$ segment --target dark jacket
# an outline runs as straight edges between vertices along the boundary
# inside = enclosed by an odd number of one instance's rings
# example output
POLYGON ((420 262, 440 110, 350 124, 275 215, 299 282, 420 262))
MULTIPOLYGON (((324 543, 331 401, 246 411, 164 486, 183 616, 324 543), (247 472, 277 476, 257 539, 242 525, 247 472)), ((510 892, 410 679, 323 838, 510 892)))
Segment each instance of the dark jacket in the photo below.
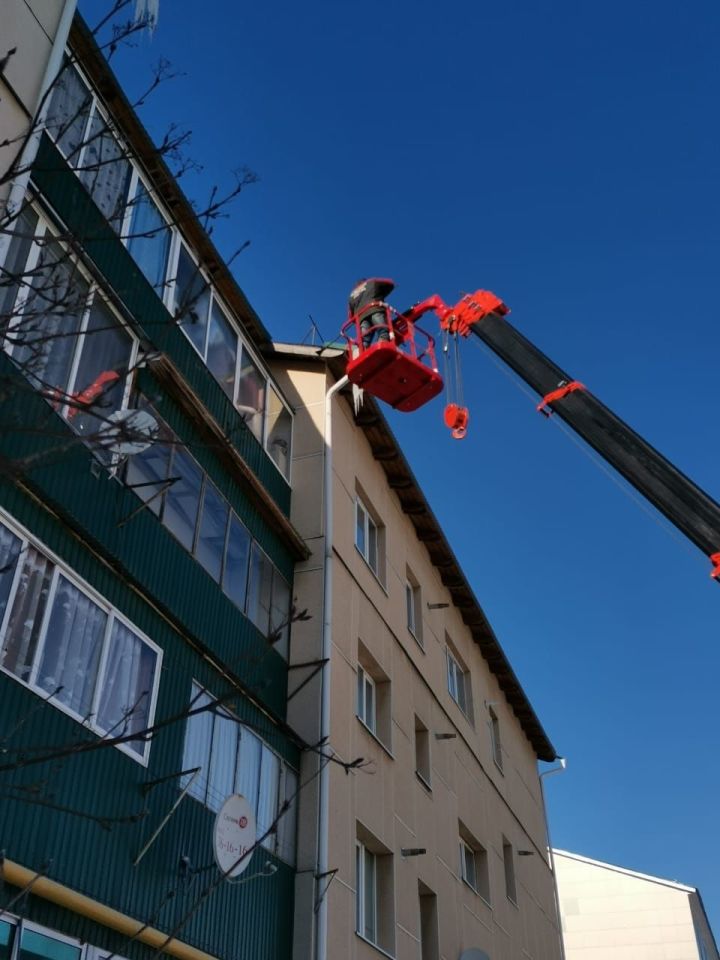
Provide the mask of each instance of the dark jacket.
POLYGON ((382 301, 391 293, 395 286, 393 280, 381 278, 368 278, 355 286, 350 295, 348 305, 350 316, 360 316, 367 305, 375 301, 382 301))

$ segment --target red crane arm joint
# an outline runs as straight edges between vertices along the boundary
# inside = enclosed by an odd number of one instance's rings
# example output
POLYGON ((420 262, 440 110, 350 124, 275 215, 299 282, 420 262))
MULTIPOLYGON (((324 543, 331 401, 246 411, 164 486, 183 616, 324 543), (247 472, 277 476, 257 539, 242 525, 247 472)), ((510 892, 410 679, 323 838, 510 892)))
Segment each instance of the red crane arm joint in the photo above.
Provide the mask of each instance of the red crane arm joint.
POLYGON ((537 406, 537 411, 549 417, 553 412, 549 405, 552 403, 565 397, 569 394, 579 390, 585 391, 587 388, 580 382, 576 380, 562 385, 545 395, 541 401, 537 406))

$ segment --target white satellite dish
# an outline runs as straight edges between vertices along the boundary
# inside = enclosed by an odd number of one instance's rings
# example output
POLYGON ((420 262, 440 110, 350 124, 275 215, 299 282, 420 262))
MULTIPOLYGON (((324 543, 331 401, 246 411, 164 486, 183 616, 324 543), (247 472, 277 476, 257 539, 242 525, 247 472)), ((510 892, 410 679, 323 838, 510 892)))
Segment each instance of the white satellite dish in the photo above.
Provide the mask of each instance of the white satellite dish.
POLYGON ((141 453, 149 447, 157 437, 159 432, 159 426, 157 420, 146 410, 119 410, 109 415, 98 431, 98 445, 103 449, 117 456, 126 457, 141 453))

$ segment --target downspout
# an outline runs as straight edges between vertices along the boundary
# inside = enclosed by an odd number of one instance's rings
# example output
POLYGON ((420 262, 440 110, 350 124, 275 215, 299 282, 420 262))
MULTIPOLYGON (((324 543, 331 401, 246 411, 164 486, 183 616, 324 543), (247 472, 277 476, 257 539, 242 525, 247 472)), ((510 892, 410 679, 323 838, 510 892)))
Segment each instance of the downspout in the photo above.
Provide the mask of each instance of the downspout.
MULTIPOLYGON (((332 640, 332 598, 333 514, 332 477, 333 469, 332 446, 332 399, 348 382, 348 376, 344 376, 327 390, 325 398, 324 477, 323 489, 324 501, 324 567, 323 612, 321 695, 320 738, 325 750, 329 750, 330 726, 330 692, 332 640)), ((327 960, 327 896, 329 799, 329 765, 321 756, 320 760, 316 886, 316 906, 315 954, 316 960, 327 960)))
POLYGON ((31 132, 19 157, 18 165, 21 172, 13 181, 8 196, 2 220, 7 222, 0 239, 0 264, 4 263, 11 237, 10 225, 16 213, 22 206, 30 177, 30 167, 36 155, 49 103, 50 97, 43 99, 59 72, 78 0, 66 0, 58 24, 40 87, 37 101, 32 110, 33 118, 31 132))
POLYGON ((566 769, 567 763, 566 758, 559 758, 560 765, 539 774, 542 805, 547 839, 549 864, 553 880, 553 892, 558 930, 561 960, 566 960, 560 903, 555 864, 554 853, 551 838, 544 790, 543 777, 562 772, 566 769))

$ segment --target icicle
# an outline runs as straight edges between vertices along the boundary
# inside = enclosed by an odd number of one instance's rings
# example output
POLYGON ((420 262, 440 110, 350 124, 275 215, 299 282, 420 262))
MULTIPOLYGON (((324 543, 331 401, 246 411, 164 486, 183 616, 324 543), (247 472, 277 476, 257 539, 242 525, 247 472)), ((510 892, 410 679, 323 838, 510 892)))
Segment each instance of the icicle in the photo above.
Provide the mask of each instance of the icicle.
POLYGON ((364 390, 353 383, 352 386, 352 393, 355 415, 358 415, 363 403, 364 390))
POLYGON ((159 14, 159 0, 136 0, 135 11, 135 23, 145 23, 149 32, 152 33, 157 25, 159 14))

